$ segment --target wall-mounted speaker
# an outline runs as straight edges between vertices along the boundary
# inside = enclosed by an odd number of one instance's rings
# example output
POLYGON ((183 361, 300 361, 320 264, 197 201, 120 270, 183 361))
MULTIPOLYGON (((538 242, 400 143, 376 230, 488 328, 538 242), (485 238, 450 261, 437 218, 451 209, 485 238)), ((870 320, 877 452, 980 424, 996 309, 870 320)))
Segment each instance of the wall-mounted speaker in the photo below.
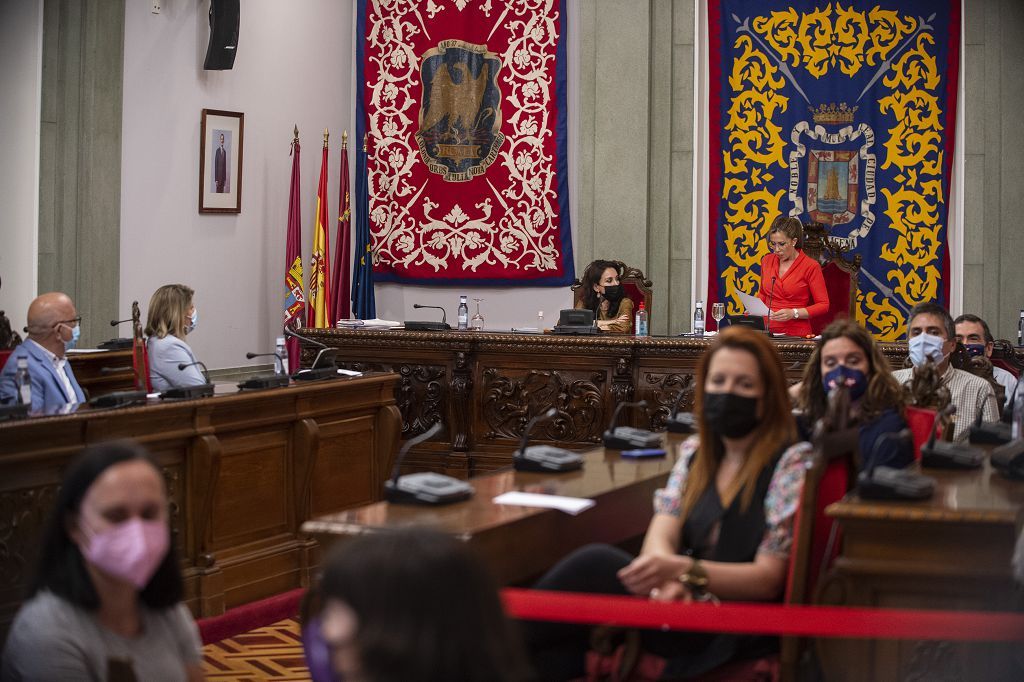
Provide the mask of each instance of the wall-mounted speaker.
POLYGON ((240 15, 240 0, 211 0, 209 16, 210 28, 210 38, 204 66, 205 70, 230 70, 233 66, 236 54, 239 35, 240 15))

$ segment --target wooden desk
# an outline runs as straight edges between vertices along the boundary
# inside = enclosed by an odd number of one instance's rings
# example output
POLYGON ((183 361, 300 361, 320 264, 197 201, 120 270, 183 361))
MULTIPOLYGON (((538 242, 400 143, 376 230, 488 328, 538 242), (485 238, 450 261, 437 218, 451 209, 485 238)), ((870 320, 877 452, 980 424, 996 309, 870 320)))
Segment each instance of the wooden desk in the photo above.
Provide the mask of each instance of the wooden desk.
MULTIPOLYGON (((431 469, 463 477, 509 465, 527 420, 554 406, 558 411, 556 418, 536 424, 530 439, 580 450, 599 444, 617 403, 646 400, 649 406, 641 410, 624 409, 619 423, 661 430, 680 390, 689 382, 711 338, 602 336, 586 337, 468 332, 421 332, 348 330, 304 330, 312 337, 339 350, 338 363, 351 369, 393 371, 400 377, 394 394, 403 419, 402 439, 418 435, 440 420, 445 426, 444 433, 410 453, 409 470, 431 469)), ((775 341, 791 381, 799 380, 814 343, 799 339, 775 341)), ((881 344, 894 366, 900 366, 906 356, 906 344, 881 344)), ((303 363, 311 363, 316 348, 303 348, 303 363)), ((692 408, 689 397, 683 404, 683 410, 692 408)))
POLYGON ((117 351, 105 351, 93 353, 68 353, 68 358, 76 379, 89 398, 118 391, 134 390, 134 377, 132 353, 129 349, 117 351))
MULTIPOLYGON (((836 605, 860 605, 899 608, 1014 610, 1015 590, 1011 572, 1011 556, 1024 519, 1024 483, 1005 480, 987 465, 978 471, 960 472, 928 469, 923 472, 939 481, 934 499, 918 503, 888 503, 861 500, 854 496, 829 506, 826 512, 837 520, 843 532, 843 553, 822 585, 819 602, 836 605)), ((915 641, 850 641, 826 640, 819 642, 828 680, 998 680, 1013 679, 1007 646, 915 641)))
POLYGON ((85 444, 130 437, 144 444, 161 465, 170 494, 173 540, 182 558, 188 603, 197 616, 218 615, 228 608, 308 584, 310 555, 316 544, 298 532, 305 519, 379 499, 395 451, 400 417, 393 400, 395 375, 379 375, 319 382, 266 391, 239 393, 189 401, 163 402, 116 410, 83 410, 75 414, 0 423, 0 633, 4 632, 24 595, 44 523, 54 501, 64 468, 85 444))
POLYGON ((636 538, 645 532, 651 519, 654 490, 664 485, 673 465, 677 447, 668 447, 668 456, 658 459, 634 460, 621 458, 617 453, 598 448, 585 453, 584 470, 562 474, 525 473, 508 470, 494 472, 471 479, 476 492, 471 500, 444 506, 398 505, 382 502, 319 517, 303 524, 302 531, 315 537, 324 548, 332 542, 383 529, 414 525, 431 526, 464 540, 482 556, 502 584, 519 584, 538 576, 572 550, 592 542, 620 543, 636 538), (598 504, 576 516, 551 509, 498 505, 491 501, 496 496, 512 490, 547 493, 595 499, 598 504))

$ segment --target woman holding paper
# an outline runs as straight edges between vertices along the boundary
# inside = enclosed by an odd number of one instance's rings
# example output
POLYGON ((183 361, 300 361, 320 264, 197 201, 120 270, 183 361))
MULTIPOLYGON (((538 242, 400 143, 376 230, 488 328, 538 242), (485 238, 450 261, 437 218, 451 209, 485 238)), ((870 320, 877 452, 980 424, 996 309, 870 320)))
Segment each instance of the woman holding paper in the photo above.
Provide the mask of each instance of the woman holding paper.
POLYGON ((829 299, 820 265, 801 251, 803 232, 802 225, 797 218, 780 216, 771 225, 768 236, 770 252, 761 262, 761 283, 758 295, 768 306, 770 314, 766 324, 769 331, 792 336, 810 336, 813 332, 810 319, 825 314, 829 309, 829 299))

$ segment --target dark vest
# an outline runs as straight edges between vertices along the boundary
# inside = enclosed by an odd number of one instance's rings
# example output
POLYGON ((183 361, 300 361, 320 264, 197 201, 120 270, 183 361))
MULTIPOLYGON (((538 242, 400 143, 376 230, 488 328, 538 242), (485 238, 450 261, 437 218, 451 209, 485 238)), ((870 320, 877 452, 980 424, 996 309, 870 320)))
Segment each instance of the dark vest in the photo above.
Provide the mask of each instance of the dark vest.
POLYGON ((751 502, 746 511, 742 510, 742 491, 736 495, 728 509, 724 509, 713 479, 684 521, 680 546, 684 553, 699 559, 735 563, 753 562, 766 530, 764 503, 770 483, 782 455, 780 451, 758 476, 751 502), (711 535, 715 524, 721 522, 716 543, 711 535))

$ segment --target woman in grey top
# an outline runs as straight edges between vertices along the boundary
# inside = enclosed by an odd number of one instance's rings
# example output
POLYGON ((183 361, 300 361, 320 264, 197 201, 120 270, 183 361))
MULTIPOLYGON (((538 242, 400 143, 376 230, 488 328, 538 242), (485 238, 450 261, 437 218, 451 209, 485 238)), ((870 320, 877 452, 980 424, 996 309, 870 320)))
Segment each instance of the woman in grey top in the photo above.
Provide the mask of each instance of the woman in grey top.
POLYGON ((4 650, 0 674, 2 682, 83 680, 97 682, 202 680, 201 649, 197 628, 181 600, 183 587, 178 558, 170 542, 167 493, 161 473, 139 446, 125 443, 107 443, 87 449, 68 469, 42 544, 40 562, 28 600, 17 613, 4 650))
POLYGON ((151 390, 161 392, 171 388, 201 385, 207 382, 190 347, 185 341, 185 336, 196 329, 198 315, 193 300, 194 290, 182 284, 170 284, 159 287, 150 300, 145 331, 148 338, 147 345, 151 390))

